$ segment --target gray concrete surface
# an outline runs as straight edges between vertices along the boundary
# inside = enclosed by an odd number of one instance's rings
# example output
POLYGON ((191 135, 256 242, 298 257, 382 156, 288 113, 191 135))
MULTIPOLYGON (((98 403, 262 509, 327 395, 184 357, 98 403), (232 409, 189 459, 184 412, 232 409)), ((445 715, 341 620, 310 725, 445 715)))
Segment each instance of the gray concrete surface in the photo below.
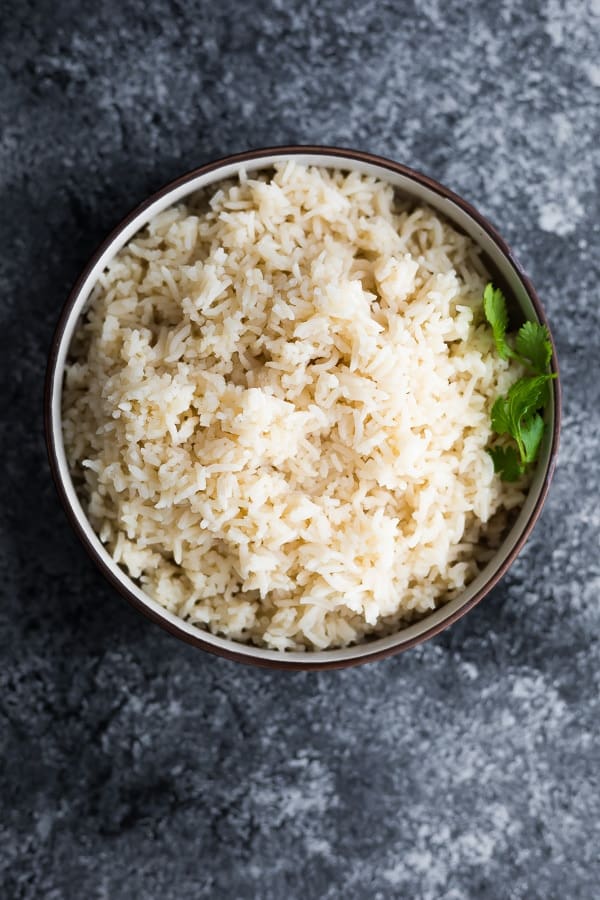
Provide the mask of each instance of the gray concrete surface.
POLYGON ((583 2, 361 2, 182 2, 84 2, 0 4, 0 278, 2 405, 0 672, 0 894, 2 898, 187 900, 192 898, 481 900, 598 898, 600 533, 598 451, 600 435, 599 224, 600 2, 583 2), (565 411, 561 459, 548 505, 525 552, 494 594, 446 634, 400 657, 351 671, 314 675, 253 671, 186 648, 129 609, 94 569, 68 527, 50 481, 41 431, 41 395, 47 346, 67 290, 96 244, 127 210, 167 180, 215 156, 246 148, 292 141, 344 144, 386 154, 436 176, 480 207, 509 239, 539 289, 554 327, 564 379, 565 411))

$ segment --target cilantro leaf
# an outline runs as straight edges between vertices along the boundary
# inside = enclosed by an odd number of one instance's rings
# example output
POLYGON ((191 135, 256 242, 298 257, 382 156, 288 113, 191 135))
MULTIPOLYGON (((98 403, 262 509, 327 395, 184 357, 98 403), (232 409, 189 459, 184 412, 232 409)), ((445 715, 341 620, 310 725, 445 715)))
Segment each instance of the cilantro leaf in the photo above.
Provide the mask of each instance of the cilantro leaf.
POLYGON ((509 482, 513 482, 518 480, 523 475, 524 467, 520 461, 518 454, 514 447, 493 447, 488 450, 494 464, 494 470, 501 475, 502 480, 509 482))
POLYGON ((492 283, 488 283, 485 288, 483 298, 483 307, 485 316, 488 322, 492 327, 493 334, 499 356, 503 359, 508 359, 512 354, 511 350, 507 343, 505 338, 508 321, 508 316, 505 299, 501 290, 493 287, 492 283))
POLYGON ((491 326, 498 353, 502 359, 518 359, 539 374, 543 374, 550 362, 552 354, 552 347, 547 328, 539 323, 530 321, 524 323, 518 331, 515 342, 515 351, 509 344, 506 335, 506 331, 508 324, 508 315, 505 297, 500 289, 494 287, 492 283, 488 283, 485 288, 483 298, 483 308, 486 319, 491 326))
POLYGON ((502 397, 498 397, 493 405, 491 413, 491 425, 493 430, 499 434, 510 433, 511 427, 507 405, 507 399, 502 397))
POLYGON ((515 344, 516 350, 519 355, 531 364, 532 369, 539 373, 544 373, 551 360, 552 348, 547 328, 535 322, 527 321, 522 325, 517 334, 515 344))
POLYGON ((515 432, 518 432, 520 420, 543 407, 547 401, 547 382, 555 377, 552 373, 530 377, 523 377, 513 384, 506 397, 510 433, 516 436, 515 432))
POLYGON ((499 434, 508 433, 515 441, 517 448, 492 448, 491 452, 496 469, 504 480, 516 480, 524 471, 527 464, 533 462, 537 455, 544 431, 544 421, 537 411, 543 407, 547 400, 547 383, 554 377, 553 373, 531 377, 524 377, 515 382, 506 396, 497 398, 492 409, 491 420, 492 429, 499 434), (514 453, 514 461, 511 454, 507 455, 505 451, 509 449, 514 453), (520 468, 517 473, 517 463, 520 468))
POLYGON ((534 461, 537 455, 544 433, 544 423, 540 413, 536 413, 528 419, 521 420, 520 431, 520 435, 525 453, 525 463, 530 463, 534 461))
POLYGON ((527 466, 535 461, 543 438, 545 427, 541 411, 549 400, 548 384, 557 374, 546 372, 552 356, 552 346, 547 328, 536 322, 525 322, 516 335, 514 351, 508 342, 506 332, 508 317, 505 299, 501 291, 490 283, 484 288, 483 307, 485 316, 492 329, 497 351, 502 359, 516 359, 536 374, 519 378, 504 396, 498 397, 494 403, 491 412, 491 426, 493 431, 500 435, 508 434, 517 446, 492 447, 488 451, 493 459, 495 471, 506 481, 515 481, 525 473, 527 466))
MULTIPOLYGON (((523 435, 523 422, 534 414, 545 404, 547 397, 547 382, 554 376, 548 375, 521 378, 511 387, 504 401, 504 415, 508 426, 507 431, 514 439, 517 444, 521 461, 524 464, 534 460, 527 448, 523 435)), ((536 451, 541 439, 541 434, 536 446, 536 451)))

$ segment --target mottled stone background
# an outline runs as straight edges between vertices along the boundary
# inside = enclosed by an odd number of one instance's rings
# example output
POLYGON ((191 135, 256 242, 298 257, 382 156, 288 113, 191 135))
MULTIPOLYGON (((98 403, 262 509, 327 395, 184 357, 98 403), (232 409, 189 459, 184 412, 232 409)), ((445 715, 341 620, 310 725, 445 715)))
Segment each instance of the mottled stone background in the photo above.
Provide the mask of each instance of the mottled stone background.
POLYGON ((184 2, 5 2, 0 3, 0 304, 2 319, 1 640, 0 897, 189 900, 197 898, 349 898, 591 900, 599 896, 599 535, 599 176, 600 0, 341 2, 184 2), (51 483, 42 439, 41 394, 47 344, 68 288, 97 243, 128 209, 170 178, 219 154, 289 141, 336 143, 380 152, 429 172, 478 205, 510 240, 540 291, 554 327, 564 379, 565 409, 561 459, 549 502, 525 552, 494 594, 448 633, 395 659, 349 671, 310 675, 256 671, 222 661, 182 645, 132 611, 101 579, 70 532, 51 483))

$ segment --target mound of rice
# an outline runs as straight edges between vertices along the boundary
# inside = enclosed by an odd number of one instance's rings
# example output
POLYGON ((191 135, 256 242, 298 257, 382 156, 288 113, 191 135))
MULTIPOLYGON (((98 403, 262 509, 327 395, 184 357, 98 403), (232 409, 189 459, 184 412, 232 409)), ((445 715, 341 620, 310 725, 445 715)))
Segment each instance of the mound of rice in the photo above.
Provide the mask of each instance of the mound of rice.
POLYGON ((389 185, 369 177, 289 163, 262 177, 241 179, 161 213, 121 251, 101 277, 74 340, 64 388, 64 438, 73 474, 92 524, 117 561, 147 593, 177 615, 223 636, 281 650, 338 647, 386 632, 429 611, 461 590, 489 557, 507 511, 523 503, 523 485, 502 484, 487 453, 491 404, 520 374, 498 356, 479 312, 486 275, 473 244, 427 208, 403 205, 389 185))

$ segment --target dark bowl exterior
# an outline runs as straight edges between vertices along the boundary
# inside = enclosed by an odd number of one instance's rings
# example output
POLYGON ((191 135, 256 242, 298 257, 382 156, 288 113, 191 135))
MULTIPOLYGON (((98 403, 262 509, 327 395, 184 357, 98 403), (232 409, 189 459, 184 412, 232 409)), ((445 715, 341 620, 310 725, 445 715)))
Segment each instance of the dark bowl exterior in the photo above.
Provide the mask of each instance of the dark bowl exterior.
MULTIPOLYGON (((492 225, 469 203, 433 179, 400 163, 366 152, 326 146, 293 145, 258 149, 224 157, 201 166, 167 184, 135 208, 119 223, 102 243, 79 275, 64 305, 51 344, 46 373, 44 397, 44 429, 50 468, 62 504, 73 528, 91 558, 106 578, 126 600, 147 617, 181 640, 227 659, 265 668, 295 670, 315 670, 344 668, 381 659, 399 653, 435 636, 462 617, 480 602, 498 583, 512 564, 534 528, 546 499, 558 457, 561 410, 561 390, 555 345, 551 367, 556 376, 552 383, 554 406, 554 418, 549 462, 538 499, 526 524, 510 553, 500 568, 474 596, 454 613, 411 640, 355 658, 309 662, 290 660, 281 652, 281 659, 266 659, 215 646, 203 638, 201 631, 193 635, 164 618, 140 601, 114 574, 105 564, 83 530, 65 490, 57 455, 53 429, 52 397, 58 355, 69 316, 87 277, 99 259, 129 223, 157 200, 195 178, 218 170, 226 165, 255 162, 267 157, 284 154, 291 156, 313 154, 325 157, 343 157, 351 161, 367 163, 404 176, 457 205, 486 232, 515 270, 539 318, 551 334, 546 315, 535 289, 510 248, 492 225)), ((307 651, 308 657, 315 651, 307 651)))

